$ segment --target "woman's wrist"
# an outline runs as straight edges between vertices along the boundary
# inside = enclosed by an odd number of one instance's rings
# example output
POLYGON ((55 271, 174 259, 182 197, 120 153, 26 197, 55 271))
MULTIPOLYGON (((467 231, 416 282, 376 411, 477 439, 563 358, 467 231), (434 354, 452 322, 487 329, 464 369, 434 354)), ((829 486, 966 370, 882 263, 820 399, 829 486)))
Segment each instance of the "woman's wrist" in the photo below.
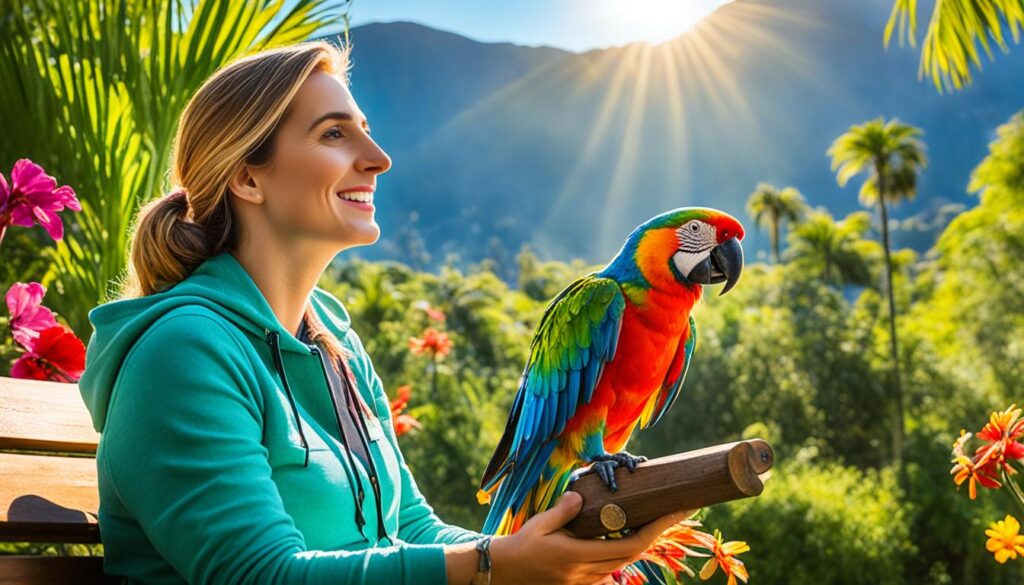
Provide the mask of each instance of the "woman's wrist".
POLYGON ((479 554, 475 547, 475 541, 446 545, 444 551, 447 582, 451 585, 469 585, 477 571, 479 554))
MULTIPOLYGON (((446 575, 449 585, 469 585, 478 571, 480 555, 476 548, 476 541, 445 546, 446 575)), ((492 566, 492 585, 499 585, 500 580, 493 577, 494 572, 499 571, 503 568, 509 566, 508 561, 510 551, 509 546, 513 544, 512 539, 506 536, 493 536, 488 548, 492 566)))

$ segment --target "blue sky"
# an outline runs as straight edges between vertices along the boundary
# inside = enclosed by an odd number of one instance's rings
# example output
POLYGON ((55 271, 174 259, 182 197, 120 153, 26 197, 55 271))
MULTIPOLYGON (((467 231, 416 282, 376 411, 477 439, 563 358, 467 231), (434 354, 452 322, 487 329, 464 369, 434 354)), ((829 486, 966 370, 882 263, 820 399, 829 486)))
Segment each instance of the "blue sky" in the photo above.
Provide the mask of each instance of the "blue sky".
POLYGON ((350 16, 352 26, 374 22, 413 21, 438 29, 450 31, 481 41, 506 41, 527 45, 547 45, 578 52, 596 48, 626 44, 637 41, 657 43, 679 35, 716 8, 730 0, 545 0, 490 1, 472 0, 353 0, 350 16))

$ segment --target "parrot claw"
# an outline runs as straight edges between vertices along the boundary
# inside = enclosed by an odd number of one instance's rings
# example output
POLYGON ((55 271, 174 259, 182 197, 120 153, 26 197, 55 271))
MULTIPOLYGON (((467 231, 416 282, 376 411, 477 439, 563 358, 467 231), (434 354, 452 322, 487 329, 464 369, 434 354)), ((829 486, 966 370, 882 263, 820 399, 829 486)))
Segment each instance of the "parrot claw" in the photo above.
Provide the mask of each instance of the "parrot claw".
POLYGON ((618 488, 615 476, 615 469, 620 466, 626 467, 631 473, 635 471, 637 464, 649 460, 644 456, 635 456, 624 451, 614 454, 605 454, 594 457, 591 464, 587 467, 577 470, 571 475, 571 482, 586 474, 596 473, 606 485, 612 493, 617 492, 618 488))

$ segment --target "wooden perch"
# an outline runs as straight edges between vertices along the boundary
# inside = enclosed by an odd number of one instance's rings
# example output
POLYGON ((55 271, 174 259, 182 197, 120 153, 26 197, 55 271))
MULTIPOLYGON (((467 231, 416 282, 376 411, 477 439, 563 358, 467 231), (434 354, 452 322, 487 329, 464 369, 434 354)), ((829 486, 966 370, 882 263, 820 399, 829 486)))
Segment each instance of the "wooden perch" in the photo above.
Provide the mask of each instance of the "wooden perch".
POLYGON ((648 461, 638 465, 633 473, 621 467, 615 470, 619 491, 612 493, 596 474, 587 474, 572 484, 570 489, 583 495, 582 511, 565 527, 575 536, 587 538, 600 536, 628 528, 637 528, 666 514, 759 495, 762 491, 774 458, 770 445, 762 439, 750 439, 706 448, 648 461))

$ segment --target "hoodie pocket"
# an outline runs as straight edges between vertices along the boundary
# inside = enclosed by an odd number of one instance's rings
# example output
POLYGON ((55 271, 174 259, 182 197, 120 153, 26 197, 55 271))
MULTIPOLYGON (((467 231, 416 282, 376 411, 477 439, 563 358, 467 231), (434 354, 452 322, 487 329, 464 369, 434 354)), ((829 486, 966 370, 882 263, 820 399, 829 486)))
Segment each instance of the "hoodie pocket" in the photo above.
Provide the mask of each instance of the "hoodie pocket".
MULTIPOLYGON (((330 450, 306 419, 301 420, 301 430, 285 394, 281 392, 274 393, 277 403, 264 414, 264 445, 268 450, 268 461, 273 468, 290 465, 303 466, 306 462, 307 446, 310 453, 330 450)), ((301 417, 303 411, 299 406, 298 410, 301 417)))

